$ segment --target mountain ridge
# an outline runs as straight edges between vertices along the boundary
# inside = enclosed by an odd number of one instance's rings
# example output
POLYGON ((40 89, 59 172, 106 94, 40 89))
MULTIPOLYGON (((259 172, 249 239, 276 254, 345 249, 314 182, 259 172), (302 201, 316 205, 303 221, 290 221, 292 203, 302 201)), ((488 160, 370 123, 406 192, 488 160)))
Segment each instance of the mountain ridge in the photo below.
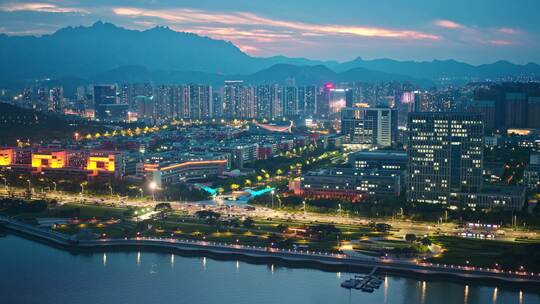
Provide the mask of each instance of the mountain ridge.
MULTIPOLYGON (((192 76, 196 80, 207 80, 217 81, 226 76, 233 77, 238 75, 256 82, 267 82, 278 77, 276 69, 260 72, 276 65, 287 64, 297 66, 285 69, 281 66, 281 77, 290 78, 307 66, 324 66, 336 74, 321 69, 322 74, 340 81, 383 81, 394 80, 417 82, 436 81, 442 78, 494 78, 510 76, 540 76, 540 65, 533 63, 519 65, 503 60, 477 66, 451 59, 447 60, 417 61, 400 61, 386 58, 367 60, 358 57, 350 61, 342 62, 331 60, 314 60, 300 57, 292 58, 283 56, 253 57, 243 52, 231 42, 202 36, 192 33, 173 30, 167 27, 158 26, 144 30, 127 29, 107 22, 99 21, 90 26, 71 26, 60 29, 54 33, 41 36, 11 36, 0 33, 0 82, 5 83, 31 81, 44 78, 62 79, 68 77, 73 77, 95 81, 102 75, 104 80, 118 77, 122 75, 129 79, 143 78, 158 82, 169 82, 175 80, 185 80, 192 76), (132 70, 139 74, 131 75, 127 74, 126 67, 142 66, 148 70, 132 70), (259 79, 266 74, 270 79, 259 79)), ((303 79, 321 79, 320 75, 310 75, 299 73, 303 79)), ((308 69, 313 73, 318 69, 308 69)))

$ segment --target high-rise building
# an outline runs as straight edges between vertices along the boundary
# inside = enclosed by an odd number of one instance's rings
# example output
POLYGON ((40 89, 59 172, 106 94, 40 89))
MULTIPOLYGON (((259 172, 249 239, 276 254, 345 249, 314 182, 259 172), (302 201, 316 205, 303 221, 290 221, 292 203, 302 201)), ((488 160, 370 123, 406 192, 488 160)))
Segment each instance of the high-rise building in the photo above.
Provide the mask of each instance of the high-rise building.
POLYGON ((256 87, 255 101, 256 107, 256 116, 259 118, 272 119, 273 115, 272 107, 275 103, 273 99, 277 97, 274 91, 276 86, 272 85, 261 85, 256 87))
POLYGON ((363 145, 385 147, 390 146, 395 142, 397 134, 397 110, 389 108, 351 108, 347 107, 342 109, 341 114, 341 134, 345 137, 345 141, 349 144, 358 144, 363 145))
POLYGON ((528 100, 528 108, 527 112, 528 116, 528 127, 531 128, 540 129, 540 97, 529 97, 528 100))
POLYGON ((440 203, 450 203, 458 200, 461 193, 475 193, 479 191, 482 185, 483 177, 483 123, 481 115, 476 113, 453 112, 418 112, 409 114, 408 121, 408 130, 409 134, 408 143, 409 174, 407 190, 407 200, 411 202, 440 203))
POLYGON ((328 83, 323 86, 322 90, 319 91, 317 95, 316 102, 316 108, 315 113, 316 117, 321 118, 329 118, 330 108, 331 91, 334 87, 334 85, 330 83, 328 83))
POLYGON ((95 85, 93 91, 94 104, 95 114, 96 119, 101 120, 108 120, 111 116, 109 111, 117 104, 117 94, 115 85, 95 85))
POLYGON ((315 115, 317 107, 317 87, 315 86, 305 86, 303 92, 304 90, 303 99, 303 109, 302 113, 307 116, 311 116, 315 115))
POLYGON ((506 108, 506 127, 515 127, 519 128, 523 127, 527 127, 527 117, 528 119, 527 110, 528 106, 527 95, 523 92, 508 92, 505 94, 506 108))
POLYGON ((243 81, 225 81, 222 95, 224 107, 224 117, 231 119, 247 119, 254 118, 256 113, 255 104, 255 92, 254 88, 243 84, 243 81))
POLYGON ((48 106, 48 110, 52 112, 60 113, 64 110, 63 97, 63 88, 61 87, 50 88, 49 93, 48 106))
POLYGON ((282 110, 283 108, 283 116, 289 118, 293 118, 297 117, 299 113, 298 98, 298 88, 296 87, 286 87, 284 88, 283 89, 283 96, 282 100, 283 104, 282 110))
POLYGON ((161 85, 155 87, 153 97, 154 95, 154 100, 156 111, 155 109, 156 116, 155 118, 160 122, 171 120, 173 117, 174 104, 173 103, 173 94, 172 87, 167 85, 161 85))
POLYGON ((155 121, 156 113, 156 109, 153 95, 152 97, 142 96, 143 95, 135 97, 135 102, 137 105, 137 114, 138 120, 147 123, 153 124, 155 121))
POLYGON ((231 119, 237 118, 237 110, 238 106, 236 105, 240 103, 240 98, 241 92, 243 85, 243 81, 226 81, 224 86, 222 95, 224 108, 224 117, 231 119))
POLYGON ((486 133, 490 133, 496 130, 497 126, 496 121, 497 116, 496 115, 496 102, 493 100, 474 100, 469 104, 468 109, 472 112, 478 113, 482 115, 484 123, 484 130, 486 133))
POLYGON ((212 97, 212 89, 210 86, 200 85, 189 85, 189 119, 200 120, 208 119, 213 117, 213 113, 212 106, 213 108, 212 97))

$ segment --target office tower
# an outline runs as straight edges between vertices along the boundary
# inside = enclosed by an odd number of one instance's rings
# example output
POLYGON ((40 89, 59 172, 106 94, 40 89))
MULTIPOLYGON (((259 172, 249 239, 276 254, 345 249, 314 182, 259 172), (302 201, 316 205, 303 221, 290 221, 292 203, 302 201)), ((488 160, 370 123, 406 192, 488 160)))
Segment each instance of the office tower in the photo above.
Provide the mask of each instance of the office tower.
POLYGON ((27 87, 23 89, 21 101, 24 106, 27 107, 31 107, 32 105, 32 97, 33 91, 31 87, 27 87))
POLYGON ((434 97, 430 92, 424 91, 425 92, 419 91, 414 91, 413 93, 412 91, 413 97, 413 108, 411 112, 428 112, 435 111, 434 98, 434 97))
POLYGON ((152 97, 142 96, 142 95, 134 98, 135 102, 137 106, 137 113, 138 121, 143 121, 141 122, 152 124, 155 122, 156 114, 156 109, 153 95, 152 97))
POLYGON ((52 112, 60 113, 62 112, 64 107, 63 100, 63 88, 61 87, 54 87, 56 88, 51 88, 49 91, 48 106, 48 110, 52 112))
POLYGON ((528 104, 527 97, 526 93, 522 92, 506 92, 505 96, 506 108, 506 127, 513 128, 517 127, 518 128, 527 127, 527 119, 528 117, 527 112, 528 104))
POLYGON ((107 111, 110 105, 114 105, 117 104, 116 85, 95 85, 93 89, 93 94, 95 114, 96 119, 101 120, 106 120, 110 117, 107 111))
POLYGON ((307 86, 303 88, 304 90, 303 98, 304 102, 303 103, 304 105, 303 114, 307 116, 311 116, 315 115, 316 111, 316 104, 318 88, 315 86, 307 86))
POLYGON ((420 112, 408 114, 408 129, 409 135, 408 142, 409 174, 407 190, 407 200, 411 202, 441 203, 445 204, 459 199, 460 192, 471 193, 478 192, 482 186, 483 154, 483 124, 481 115, 476 113, 450 112, 420 112))
POLYGON ((347 108, 342 108, 341 115, 341 133, 345 138, 346 143, 373 146, 385 147, 390 146, 395 142, 397 134, 397 110, 388 108, 347 108))
POLYGON ((44 109, 48 110, 48 101, 49 93, 47 88, 41 87, 37 89, 37 108, 40 109, 44 109))
POLYGON ((347 89, 345 92, 345 100, 346 102, 345 106, 348 107, 354 107, 355 102, 354 101, 354 91, 351 89, 347 89))
POLYGON ((287 118, 293 118, 297 117, 299 112, 298 109, 298 89, 295 87, 286 87, 284 88, 283 89, 283 100, 282 98, 283 105, 282 110, 283 108, 283 116, 287 118))
POLYGON ((328 118, 330 110, 330 105, 331 91, 334 87, 334 85, 330 83, 326 83, 317 95, 316 105, 316 109, 315 113, 316 117, 321 118, 328 118))
POLYGON ((136 105, 134 102, 134 98, 131 97, 132 91, 132 86, 129 84, 124 84, 119 87, 119 89, 118 98, 119 102, 124 104, 128 104, 128 108, 131 110, 136 109, 136 105))
POLYGON ((487 133, 491 133, 497 129, 501 125, 497 125, 496 101, 492 100, 474 100, 469 103, 468 107, 467 107, 469 111, 481 114, 483 118, 484 124, 484 131, 487 133))
POLYGON ((540 97, 529 97, 528 100, 528 111, 527 109, 528 117, 528 127, 531 128, 540 129, 540 97))

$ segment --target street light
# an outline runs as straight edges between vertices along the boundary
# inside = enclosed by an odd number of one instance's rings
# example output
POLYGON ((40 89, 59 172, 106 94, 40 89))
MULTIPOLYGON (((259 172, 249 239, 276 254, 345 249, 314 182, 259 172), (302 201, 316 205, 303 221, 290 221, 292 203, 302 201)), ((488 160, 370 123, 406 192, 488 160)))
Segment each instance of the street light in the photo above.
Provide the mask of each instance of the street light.
POLYGON ((306 201, 305 200, 302 202, 303 204, 304 217, 306 214, 306 201))
POLYGON ((85 186, 84 182, 80 184, 81 188, 81 194, 80 192, 81 196, 84 194, 84 184, 85 186))
POLYGON ((57 190, 57 183, 54 181, 52 182, 54 186, 54 192, 58 191, 57 190))
POLYGON ((149 187, 152 193, 152 198, 155 203, 155 191, 158 187, 157 183, 155 181, 151 181, 153 182, 150 182, 149 187))
POLYGON ((30 179, 25 180, 28 182, 28 186, 30 194, 32 194, 31 182, 30 179))
POLYGON ((273 190, 271 191, 272 205, 272 210, 274 207, 274 197, 275 191, 273 190))
POLYGON ((113 189, 111 184, 109 182, 108 187, 110 191, 110 196, 113 196, 113 189))
POLYGON ((140 193, 141 199, 143 198, 143 190, 144 189, 140 188, 138 189, 140 193))

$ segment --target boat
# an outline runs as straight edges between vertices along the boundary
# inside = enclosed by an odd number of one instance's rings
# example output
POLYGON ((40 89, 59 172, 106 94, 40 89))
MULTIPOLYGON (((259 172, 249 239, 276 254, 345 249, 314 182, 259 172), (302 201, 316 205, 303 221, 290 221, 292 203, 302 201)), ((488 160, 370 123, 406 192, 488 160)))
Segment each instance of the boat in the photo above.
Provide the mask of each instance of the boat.
POLYGON ((349 289, 353 288, 357 285, 357 281, 353 279, 348 279, 341 283, 341 287, 349 289))

